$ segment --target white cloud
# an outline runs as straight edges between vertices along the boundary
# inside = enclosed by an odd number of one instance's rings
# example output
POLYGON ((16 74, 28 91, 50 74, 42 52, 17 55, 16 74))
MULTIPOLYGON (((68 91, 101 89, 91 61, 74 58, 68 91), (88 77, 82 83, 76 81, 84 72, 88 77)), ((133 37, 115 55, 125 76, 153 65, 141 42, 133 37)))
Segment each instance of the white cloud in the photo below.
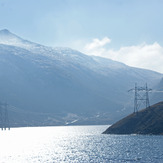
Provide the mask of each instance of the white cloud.
POLYGON ((94 50, 95 49, 104 47, 105 45, 111 42, 111 41, 108 37, 104 37, 102 40, 96 39, 98 38, 93 39, 93 41, 85 46, 85 48, 87 51, 94 50))
MULTIPOLYGON (((99 56, 122 62, 130 66, 143 68, 152 70, 163 73, 163 47, 161 46, 156 42, 152 44, 147 44, 145 43, 138 45, 122 47, 118 50, 109 49, 103 46, 111 42, 107 41, 105 43, 101 44, 103 43, 99 44, 102 46, 95 46, 95 39, 94 39, 92 43, 86 45, 84 53, 85 52, 86 54, 99 56)), ((96 40, 101 41, 97 39, 96 39, 96 40)), ((100 40, 102 41, 105 39, 100 40)))

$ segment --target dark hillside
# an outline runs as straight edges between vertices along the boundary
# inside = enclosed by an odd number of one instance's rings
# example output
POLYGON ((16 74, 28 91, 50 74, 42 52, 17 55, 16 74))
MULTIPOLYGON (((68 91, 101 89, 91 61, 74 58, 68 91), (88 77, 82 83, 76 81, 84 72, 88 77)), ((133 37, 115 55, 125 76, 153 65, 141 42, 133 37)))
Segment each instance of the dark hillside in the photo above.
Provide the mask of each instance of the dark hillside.
POLYGON ((105 131, 104 134, 147 134, 162 135, 163 133, 163 102, 161 102, 149 107, 151 108, 144 109, 138 112, 139 113, 134 113, 128 116, 114 124, 105 131))

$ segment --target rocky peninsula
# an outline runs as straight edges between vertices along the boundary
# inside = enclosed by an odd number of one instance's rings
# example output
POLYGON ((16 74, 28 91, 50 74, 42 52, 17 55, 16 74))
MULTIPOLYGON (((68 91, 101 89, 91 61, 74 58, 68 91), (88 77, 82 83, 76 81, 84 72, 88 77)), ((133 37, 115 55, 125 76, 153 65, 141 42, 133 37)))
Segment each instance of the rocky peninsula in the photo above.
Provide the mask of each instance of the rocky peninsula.
POLYGON ((117 122, 111 126, 105 131, 104 130, 103 134, 139 134, 158 135, 163 135, 163 101, 153 105, 148 108, 138 111, 140 112, 133 113, 128 116, 117 122))

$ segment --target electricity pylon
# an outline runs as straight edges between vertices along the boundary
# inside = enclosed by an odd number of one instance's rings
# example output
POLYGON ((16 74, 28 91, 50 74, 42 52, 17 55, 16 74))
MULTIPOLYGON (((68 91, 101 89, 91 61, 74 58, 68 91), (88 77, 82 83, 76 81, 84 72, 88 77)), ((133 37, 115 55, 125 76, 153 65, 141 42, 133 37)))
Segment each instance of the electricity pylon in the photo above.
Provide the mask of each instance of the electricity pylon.
POLYGON ((152 92, 152 89, 148 89, 147 82, 145 86, 146 87, 139 87, 138 88, 137 83, 135 83, 135 88, 130 89, 128 92, 133 91, 134 93, 134 97, 135 95, 134 100, 134 114, 136 111, 137 113, 139 108, 141 104, 141 103, 145 103, 146 108, 150 108, 149 98, 149 94, 148 94, 151 90, 152 92))
POLYGON ((6 130, 7 128, 10 129, 9 124, 8 114, 7 105, 8 104, 4 103, 6 104, 0 103, 0 127, 3 131, 3 129, 6 130))

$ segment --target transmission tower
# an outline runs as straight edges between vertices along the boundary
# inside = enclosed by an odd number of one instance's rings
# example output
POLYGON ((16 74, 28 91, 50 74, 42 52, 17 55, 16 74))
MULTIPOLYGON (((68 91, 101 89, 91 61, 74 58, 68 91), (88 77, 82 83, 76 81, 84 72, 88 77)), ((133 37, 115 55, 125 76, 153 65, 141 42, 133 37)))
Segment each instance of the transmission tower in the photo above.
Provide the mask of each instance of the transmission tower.
POLYGON ((135 95, 134 100, 134 114, 135 112, 137 113, 139 108, 142 103, 145 104, 146 108, 150 108, 149 98, 149 94, 148 94, 151 90, 152 92, 152 89, 148 89, 147 82, 146 85, 143 87, 139 87, 138 88, 137 83, 135 83, 135 88, 130 89, 128 92, 132 91, 133 93, 134 91, 134 97, 135 95))
POLYGON ((3 131, 3 129, 6 130, 7 128, 10 129, 9 124, 8 114, 7 105, 8 104, 4 103, 6 104, 0 103, 0 127, 3 131))

